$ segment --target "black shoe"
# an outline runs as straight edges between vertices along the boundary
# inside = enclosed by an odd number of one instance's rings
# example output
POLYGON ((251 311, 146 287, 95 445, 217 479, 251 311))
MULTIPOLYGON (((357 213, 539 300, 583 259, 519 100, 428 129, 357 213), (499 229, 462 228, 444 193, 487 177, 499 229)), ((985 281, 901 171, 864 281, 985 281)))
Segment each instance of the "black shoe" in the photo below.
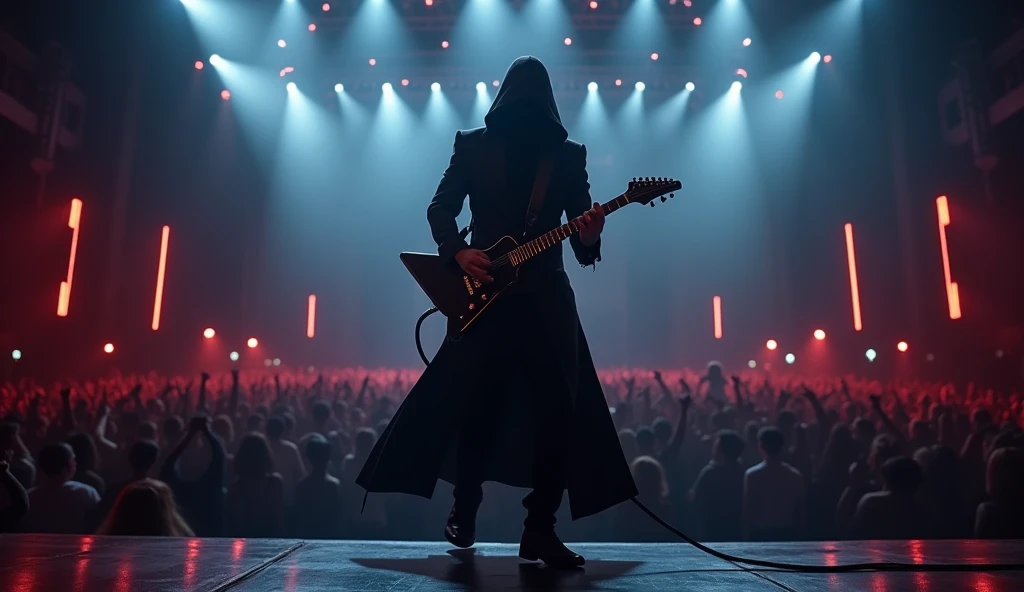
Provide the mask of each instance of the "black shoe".
POLYGON ((584 565, 585 561, 584 557, 570 550, 563 544, 555 533, 553 528, 549 530, 532 529, 526 528, 523 533, 520 544, 519 557, 531 561, 539 560, 554 568, 563 569, 580 567, 584 565))
POLYGON ((449 542, 457 547, 464 548, 471 547, 475 542, 475 512, 459 512, 456 504, 452 508, 445 527, 445 537, 449 542))

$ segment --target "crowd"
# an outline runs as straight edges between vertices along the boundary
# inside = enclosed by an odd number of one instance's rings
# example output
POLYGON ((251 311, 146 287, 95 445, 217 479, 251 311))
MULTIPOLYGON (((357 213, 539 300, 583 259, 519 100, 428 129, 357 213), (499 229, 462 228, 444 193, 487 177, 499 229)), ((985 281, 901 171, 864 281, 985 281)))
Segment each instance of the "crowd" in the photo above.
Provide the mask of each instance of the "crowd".
MULTIPOLYGON (((439 486, 432 500, 400 495, 365 495, 353 482, 372 446, 419 373, 412 371, 348 369, 319 372, 274 370, 279 372, 237 372, 195 380, 144 375, 43 386, 29 380, 0 387, 0 532, 91 533, 118 535, 416 539, 439 540, 451 499, 449 487, 439 486)), ((731 377, 716 362, 699 371, 606 370, 599 375, 642 501, 666 519, 703 541, 833 539, 1024 538, 1024 402, 1020 393, 1000 393, 975 386, 917 382, 878 383, 851 377, 826 380, 743 372, 731 377)), ((673 538, 629 503, 570 525, 564 503, 559 528, 564 538, 578 540, 669 541, 673 538)), ((517 540, 523 518, 515 514, 522 492, 487 483, 477 525, 480 539, 517 540)))

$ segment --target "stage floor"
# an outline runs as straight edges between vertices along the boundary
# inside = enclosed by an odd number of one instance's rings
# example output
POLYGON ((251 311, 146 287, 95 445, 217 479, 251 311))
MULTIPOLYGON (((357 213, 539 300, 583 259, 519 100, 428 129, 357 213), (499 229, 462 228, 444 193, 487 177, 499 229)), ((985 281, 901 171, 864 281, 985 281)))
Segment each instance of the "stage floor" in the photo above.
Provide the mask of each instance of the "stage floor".
MULTIPOLYGON (((679 590, 743 592, 785 590, 807 591, 936 592, 952 591, 1007 592, 1024 590, 1024 572, 908 573, 861 573, 837 575, 794 574, 768 570, 749 571, 704 554, 684 544, 577 544, 572 546, 588 558, 584 570, 560 572, 518 560, 516 544, 482 544, 474 550, 454 551, 447 543, 212 539, 138 539, 90 536, 0 535, 0 590, 7 592, 33 592, 286 591, 355 590, 375 591, 498 590, 679 590)), ((1003 563, 1020 562, 1024 556, 1024 541, 897 541, 881 542, 743 544, 737 543, 715 545, 723 551, 755 558, 814 564, 892 561, 942 563, 965 562, 1003 563)))

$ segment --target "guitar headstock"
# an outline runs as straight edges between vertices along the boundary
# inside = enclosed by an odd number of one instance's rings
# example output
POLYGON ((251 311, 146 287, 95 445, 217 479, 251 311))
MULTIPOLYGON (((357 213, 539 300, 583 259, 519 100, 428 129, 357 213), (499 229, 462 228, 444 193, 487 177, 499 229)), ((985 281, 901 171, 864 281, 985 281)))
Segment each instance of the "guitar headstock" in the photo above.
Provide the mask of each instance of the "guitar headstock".
POLYGON ((681 182, 677 180, 668 178, 661 178, 647 177, 645 178, 635 178, 630 182, 625 195, 629 203, 639 203, 643 205, 650 204, 653 208, 656 199, 660 197, 662 202, 667 201, 666 194, 670 197, 674 197, 674 191, 680 190, 682 186, 681 182))

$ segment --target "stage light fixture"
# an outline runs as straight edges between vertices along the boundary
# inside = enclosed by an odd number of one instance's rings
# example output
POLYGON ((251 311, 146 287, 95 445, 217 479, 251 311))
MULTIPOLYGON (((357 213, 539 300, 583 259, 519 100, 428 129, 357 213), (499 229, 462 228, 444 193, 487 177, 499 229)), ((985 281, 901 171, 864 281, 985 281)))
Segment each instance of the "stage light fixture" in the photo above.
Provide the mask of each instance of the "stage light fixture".
POLYGON ((281 365, 281 360, 278 358, 274 358, 272 364, 276 367, 281 365))
POLYGON ((203 332, 203 336, 207 339, 211 339, 215 337, 216 333, 216 331, 212 328, 206 328, 203 332))
POLYGON ((738 81, 734 81, 731 86, 731 90, 735 92, 737 92, 741 91, 743 86, 742 82, 738 81))
POLYGON ((775 98, 780 100, 784 98, 784 93, 782 90, 778 90, 775 94, 775 98))
POLYGON ((865 357, 867 358, 869 362, 874 362, 877 356, 877 352, 873 349, 868 349, 865 353, 865 357))
POLYGON ((496 88, 500 86, 500 81, 498 80, 493 80, 492 82, 492 86, 496 88))
POLYGON ((20 350, 16 349, 14 351, 13 349, 11 356, 14 361, 18 361, 22 359, 22 353, 20 350))
POLYGON ((229 355, 229 359, 233 362, 237 362, 239 359, 239 353, 236 351, 231 351, 229 355))
POLYGON ((773 351, 777 349, 778 345, 777 341, 773 339, 769 339, 766 343, 766 348, 771 351, 773 351))
POLYGON ((897 347, 898 351, 902 353, 908 351, 909 347, 908 343, 904 341, 901 341, 897 343, 897 347))
POLYGON ((197 70, 201 70, 205 67, 204 62, 200 61, 197 60, 194 64, 195 69, 197 70))
POLYGON ((449 46, 449 42, 447 40, 443 40, 441 43, 441 47, 446 50, 449 46))
POLYGON ((433 82, 430 87, 433 92, 439 92, 441 89, 441 84, 437 82, 433 82))
POLYGON ((598 85, 597 83, 592 81, 593 82, 588 83, 588 91, 592 92, 596 92, 598 89, 598 85))
POLYGON ((71 203, 68 225, 72 230, 72 236, 69 257, 67 279, 61 282, 59 291, 58 300, 57 315, 64 318, 68 315, 70 299, 72 288, 79 236, 83 203, 79 198, 72 198, 71 203))
POLYGON ((386 82, 382 84, 382 90, 384 93, 388 93, 393 91, 393 87, 391 83, 390 82, 386 82))
POLYGON ((481 81, 476 84, 476 90, 480 93, 482 93, 486 91, 486 85, 485 83, 481 81))
POLYGON ((696 26, 700 26, 702 23, 703 22, 701 18, 699 17, 697 17, 693 19, 693 24, 696 26))
POLYGON ((371 66, 375 66, 377 62, 375 58, 371 58, 368 60, 368 64, 371 66))
POLYGON ((823 59, 824 63, 829 64, 827 63, 831 63, 832 59, 833 59, 831 55, 825 55, 823 59))
POLYGON ((222 58, 217 54, 212 54, 209 59, 210 64, 215 66, 219 66, 222 62, 222 58))
POLYGON ((747 37, 749 38, 745 38, 742 43, 744 47, 748 47, 750 46, 752 42, 751 38, 747 37))
POLYGON ((653 61, 657 61, 659 58, 660 57, 658 53, 656 52, 650 54, 650 59, 653 61))
POLYGON ((693 92, 695 89, 695 84, 692 82, 687 82, 685 86, 685 89, 690 92, 693 92))
POLYGON ((787 353, 785 357, 785 360, 787 364, 794 364, 796 359, 795 355, 792 353, 787 353))
POLYGON ((426 6, 428 6, 428 7, 433 5, 433 0, 424 0, 426 6))
POLYGON ((272 363, 272 360, 268 358, 264 360, 264 363, 265 367, 271 367, 272 363))
POLYGON ((638 91, 644 91, 646 87, 645 83, 641 81, 637 81, 635 85, 635 89, 638 91))
POLYGON ((277 46, 280 48, 285 48, 287 45, 286 41, 283 39, 279 39, 277 43, 277 46))
POLYGON ((314 23, 312 23, 308 25, 308 30, 311 32, 315 32, 317 28, 316 24, 314 23))
POLYGON ((757 366, 757 364, 755 360, 749 360, 747 366, 751 369, 755 369, 757 366))
POLYGON ((563 43, 564 41, 564 45, 569 46, 571 46, 572 42, 572 39, 569 37, 565 37, 563 43))
POLYGON ((223 100, 228 100, 231 98, 231 94, 229 90, 225 89, 221 91, 220 95, 223 100))
POLYGON ((251 349, 252 349, 256 348, 259 344, 258 340, 254 337, 252 337, 247 340, 247 347, 251 349))
POLYGON ((622 84, 622 80, 620 79, 616 79, 614 84, 616 85, 614 86, 621 86, 622 84))
POLYGON ((721 297, 717 295, 713 297, 713 308, 714 330, 714 337, 717 339, 722 339, 723 335, 722 314, 722 302, 721 297))
POLYGON ((741 68, 738 68, 736 72, 737 75, 743 77, 743 78, 747 78, 748 77, 748 73, 745 69, 741 68))
POLYGON ((110 354, 114 352, 114 345, 111 343, 106 343, 103 347, 103 351, 108 354, 110 354))
POLYGON ((332 6, 328 3, 324 3, 321 8, 322 8, 322 11, 326 12, 330 11, 331 7, 332 6))
POLYGON ((409 80, 404 78, 401 80, 401 84, 403 87, 407 87, 409 84, 409 80))
POLYGON ((812 63, 816 64, 820 62, 821 60, 821 54, 818 52, 814 52, 810 55, 809 59, 810 59, 812 63))
POLYGON ((597 1, 596 0, 592 0, 589 4, 590 8, 593 9, 597 9, 599 5, 597 1))
POLYGON ((297 91, 297 86, 295 82, 288 82, 286 86, 287 92, 292 93, 297 91))
POLYGON ((819 341, 825 340, 826 336, 825 332, 821 329, 816 329, 813 333, 814 338, 819 341))
POLYGON ((340 83, 336 84, 335 83, 334 89, 336 93, 340 93, 344 92, 344 85, 340 83))

